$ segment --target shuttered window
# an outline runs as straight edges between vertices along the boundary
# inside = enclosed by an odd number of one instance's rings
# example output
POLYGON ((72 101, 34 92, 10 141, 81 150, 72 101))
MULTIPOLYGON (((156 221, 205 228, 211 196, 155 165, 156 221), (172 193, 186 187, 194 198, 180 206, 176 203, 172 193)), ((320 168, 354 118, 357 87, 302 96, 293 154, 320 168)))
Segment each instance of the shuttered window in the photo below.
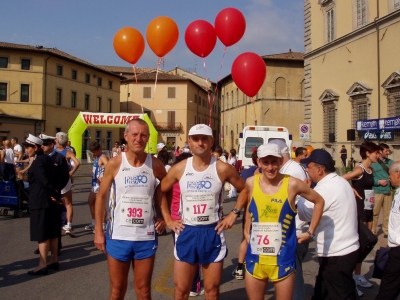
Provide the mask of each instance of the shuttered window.
POLYGON ((143 87, 143 98, 146 99, 150 99, 151 97, 151 87, 143 87))
POLYGON ((170 99, 175 99, 176 97, 176 88, 174 87, 168 87, 167 92, 168 90, 167 94, 168 92, 167 98, 170 99))

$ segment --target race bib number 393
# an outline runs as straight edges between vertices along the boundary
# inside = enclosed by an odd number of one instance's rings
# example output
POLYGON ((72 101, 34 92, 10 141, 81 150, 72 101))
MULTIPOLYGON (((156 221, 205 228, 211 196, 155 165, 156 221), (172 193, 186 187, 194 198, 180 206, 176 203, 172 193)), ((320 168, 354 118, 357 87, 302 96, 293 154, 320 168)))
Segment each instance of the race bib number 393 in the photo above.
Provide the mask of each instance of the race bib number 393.
POLYGON ((121 196, 120 202, 121 200, 120 218, 122 226, 147 226, 151 217, 152 205, 151 197, 144 195, 139 195, 125 194, 121 196))
POLYGON ((277 256, 281 246, 282 242, 282 234, 281 223, 277 222, 252 222, 252 230, 250 239, 251 249, 252 254, 261 255, 277 256))

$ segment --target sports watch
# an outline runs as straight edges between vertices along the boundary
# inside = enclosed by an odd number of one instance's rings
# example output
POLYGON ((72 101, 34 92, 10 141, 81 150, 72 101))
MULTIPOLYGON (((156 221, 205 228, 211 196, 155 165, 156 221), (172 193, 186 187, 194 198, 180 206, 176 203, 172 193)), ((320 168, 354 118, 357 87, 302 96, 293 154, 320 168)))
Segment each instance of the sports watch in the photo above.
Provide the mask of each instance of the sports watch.
POLYGON ((239 215, 240 212, 241 211, 235 208, 231 210, 233 211, 232 212, 236 214, 237 215, 239 215))
POLYGON ((309 231, 311 230, 307 230, 308 235, 309 233, 310 239, 313 239, 315 235, 316 234, 313 234, 309 231))

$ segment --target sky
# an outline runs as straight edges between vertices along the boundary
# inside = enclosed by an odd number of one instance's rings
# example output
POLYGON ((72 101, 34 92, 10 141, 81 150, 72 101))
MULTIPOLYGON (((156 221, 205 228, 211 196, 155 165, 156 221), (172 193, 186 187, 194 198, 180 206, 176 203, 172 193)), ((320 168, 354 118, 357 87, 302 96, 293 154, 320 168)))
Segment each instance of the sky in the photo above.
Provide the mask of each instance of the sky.
MULTIPOLYGON (((2 15, 0 19, 0 41, 35 46, 53 47, 96 65, 132 66, 116 55, 113 46, 113 39, 116 32, 123 27, 130 26, 140 31, 146 41, 146 28, 155 17, 168 16, 175 21, 179 29, 179 39, 175 47, 164 58, 163 68, 166 72, 176 66, 194 71, 199 75, 215 82, 231 73, 232 64, 236 57, 245 52, 254 52, 260 55, 276 54, 291 51, 303 52, 304 26, 303 6, 305 1, 299 0, 148 0, 108 0, 2 0, 2 15), (227 48, 224 58, 224 46, 219 40, 211 54, 205 58, 206 72, 203 66, 203 59, 190 51, 186 45, 184 37, 187 26, 195 20, 205 20, 214 25, 217 14, 226 7, 233 7, 241 11, 246 20, 246 31, 241 41, 227 48)), ((135 66, 142 68, 156 68, 158 59, 146 43, 144 53, 135 66)))

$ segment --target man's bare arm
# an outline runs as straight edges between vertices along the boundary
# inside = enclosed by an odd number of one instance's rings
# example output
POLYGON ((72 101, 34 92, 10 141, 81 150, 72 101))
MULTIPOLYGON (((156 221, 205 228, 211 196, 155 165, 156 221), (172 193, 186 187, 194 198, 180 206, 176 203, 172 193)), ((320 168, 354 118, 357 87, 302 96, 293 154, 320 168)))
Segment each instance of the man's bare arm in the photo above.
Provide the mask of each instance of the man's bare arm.
POLYGON ((74 166, 72 170, 69 173, 71 177, 75 172, 76 172, 80 165, 80 163, 78 159, 76 157, 72 151, 67 150, 67 159, 69 159, 73 161, 74 162, 74 166))
MULTIPOLYGON (((323 198, 316 192, 312 189, 308 187, 306 183, 298 179, 291 177, 289 181, 289 197, 294 199, 297 194, 301 196, 305 199, 313 203, 314 203, 314 208, 309 227, 309 231, 314 234, 322 216, 323 211, 325 202, 323 198)), ((310 239, 310 235, 307 233, 303 233, 297 236, 299 244, 310 239)))
POLYGON ((105 238, 102 226, 103 219, 106 202, 106 198, 109 189, 121 164, 121 159, 111 160, 106 169, 100 185, 99 191, 96 196, 95 207, 95 234, 94 243, 97 249, 98 249, 105 253, 105 238))
MULTIPOLYGON (((159 184, 156 189, 155 194, 155 205, 156 215, 155 228, 157 233, 160 234, 164 232, 165 228, 165 222, 163 218, 162 211, 161 206, 162 208, 162 203, 166 201, 165 200, 166 195, 161 190, 160 184, 159 184)), ((156 178, 161 182, 163 178, 167 175, 167 173, 164 166, 158 158, 152 157, 153 171, 156 178)))
MULTIPOLYGON (((168 192, 169 193, 168 197, 171 197, 172 188, 175 183, 178 182, 183 173, 186 163, 184 160, 171 168, 167 174, 160 183, 161 190, 166 196, 168 192)), ((167 196, 163 197, 160 207, 162 215, 167 226, 177 234, 184 229, 183 220, 172 220, 170 209, 170 206, 168 202, 167 196)))
MULTIPOLYGON (((234 168, 228 164, 223 163, 219 163, 217 166, 218 175, 220 175, 221 181, 227 181, 233 185, 237 190, 241 191, 238 197, 234 208, 239 210, 239 211, 243 209, 246 205, 248 201, 248 191, 245 187, 245 183, 243 179, 242 179, 234 168)), ((219 235, 224 229, 229 229, 233 226, 237 219, 238 215, 231 211, 221 222, 220 221, 214 229, 217 230, 219 235)))

